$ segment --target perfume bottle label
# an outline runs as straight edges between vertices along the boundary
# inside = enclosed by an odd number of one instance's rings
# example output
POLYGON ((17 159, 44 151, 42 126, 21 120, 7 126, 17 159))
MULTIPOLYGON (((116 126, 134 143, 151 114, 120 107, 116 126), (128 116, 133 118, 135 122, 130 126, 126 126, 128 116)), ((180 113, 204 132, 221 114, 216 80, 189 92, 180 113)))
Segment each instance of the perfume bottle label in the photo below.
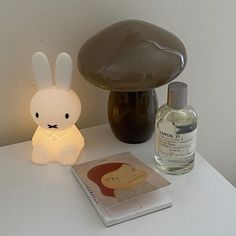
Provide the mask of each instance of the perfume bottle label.
POLYGON ((164 121, 163 121, 159 123, 159 126, 156 131, 156 140, 157 150, 159 155, 168 158, 179 158, 179 159, 188 157, 194 154, 196 146, 196 137, 197 131, 196 127, 192 127, 191 125, 185 126, 177 126, 170 122, 164 121))

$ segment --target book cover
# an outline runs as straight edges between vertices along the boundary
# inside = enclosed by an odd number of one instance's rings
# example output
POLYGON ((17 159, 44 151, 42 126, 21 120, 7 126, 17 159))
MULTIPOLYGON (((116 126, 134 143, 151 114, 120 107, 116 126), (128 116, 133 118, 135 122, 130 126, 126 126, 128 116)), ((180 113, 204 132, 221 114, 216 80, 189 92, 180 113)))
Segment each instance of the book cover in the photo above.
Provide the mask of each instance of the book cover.
POLYGON ((107 226, 119 223, 143 215, 171 206, 171 200, 160 188, 164 187, 170 184, 170 183, 155 171, 140 161, 129 152, 122 153, 72 166, 72 170, 83 188, 92 202, 104 223, 107 226))

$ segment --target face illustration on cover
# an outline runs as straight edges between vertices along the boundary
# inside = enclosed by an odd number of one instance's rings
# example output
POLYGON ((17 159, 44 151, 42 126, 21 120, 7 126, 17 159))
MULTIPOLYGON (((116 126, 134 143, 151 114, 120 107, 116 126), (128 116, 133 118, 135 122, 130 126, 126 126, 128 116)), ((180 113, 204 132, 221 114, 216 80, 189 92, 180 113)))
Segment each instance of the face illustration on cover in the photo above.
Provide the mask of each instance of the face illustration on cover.
POLYGON ((126 163, 106 163, 108 164, 103 164, 90 169, 87 175, 90 180, 97 184, 101 191, 102 195, 116 198, 118 202, 124 201, 134 197, 154 190, 156 188, 146 181, 148 176, 148 174, 143 170, 136 168, 130 164, 126 163))
POLYGON ((122 164, 121 167, 116 170, 109 172, 103 176, 102 175, 101 181, 104 186, 111 189, 117 189, 128 188, 141 183, 144 182, 147 177, 147 175, 144 171, 137 169, 130 165, 126 164, 122 164))
POLYGON ((81 110, 81 103, 79 98, 75 92, 71 90, 72 66, 72 58, 65 52, 61 53, 57 56, 55 68, 55 86, 53 84, 49 62, 47 56, 41 52, 37 52, 33 55, 32 62, 33 70, 36 78, 38 90, 32 98, 30 106, 31 116, 38 126, 38 127, 32 139, 33 148, 32 155, 32 161, 36 164, 46 164, 49 162, 58 162, 64 165, 70 165, 74 163, 78 157, 81 150, 84 146, 84 139, 80 132, 74 124, 80 116, 81 110))

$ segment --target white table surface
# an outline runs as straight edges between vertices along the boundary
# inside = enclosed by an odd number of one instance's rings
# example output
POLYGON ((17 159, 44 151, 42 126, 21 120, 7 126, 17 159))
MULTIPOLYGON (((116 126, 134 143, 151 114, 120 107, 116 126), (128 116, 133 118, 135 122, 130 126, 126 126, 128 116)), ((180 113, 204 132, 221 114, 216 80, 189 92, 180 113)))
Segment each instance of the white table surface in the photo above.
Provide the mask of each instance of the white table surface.
MULTIPOLYGON (((172 184, 164 189, 173 201, 173 207, 141 217, 107 228, 103 224, 89 200, 72 173, 70 167, 61 166, 57 164, 50 164, 46 166, 38 166, 31 163, 31 142, 25 142, 0 148, 0 236, 26 236, 59 235, 101 236, 149 235, 174 236, 206 236, 236 236, 236 189, 228 182, 208 163, 198 153, 196 157, 195 166, 191 172, 181 176, 164 175, 172 184)), ((154 167, 154 149, 153 140, 142 144, 131 145, 122 143, 116 140, 107 125, 103 125, 82 130, 86 143, 86 147, 83 151, 78 162, 82 162, 109 155, 125 151, 130 151, 148 165, 154 167)))

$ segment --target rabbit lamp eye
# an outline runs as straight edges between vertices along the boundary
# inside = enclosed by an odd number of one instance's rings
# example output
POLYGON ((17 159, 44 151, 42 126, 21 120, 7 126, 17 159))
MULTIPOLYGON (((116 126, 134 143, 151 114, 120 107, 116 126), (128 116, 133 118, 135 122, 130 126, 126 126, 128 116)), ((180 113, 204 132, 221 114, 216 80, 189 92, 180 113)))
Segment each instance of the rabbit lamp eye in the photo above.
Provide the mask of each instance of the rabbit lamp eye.
POLYGON ((68 54, 64 53, 59 54, 56 61, 56 69, 55 76, 56 86, 52 83, 50 67, 48 60, 45 54, 38 52, 34 54, 32 61, 33 69, 37 82, 39 90, 32 98, 30 106, 30 111, 33 119, 38 126, 38 127, 32 139, 33 148, 32 157, 32 161, 37 164, 46 164, 49 162, 59 162, 60 164, 67 165, 73 164, 77 159, 84 145, 84 139, 80 132, 75 125, 75 123, 79 118, 81 111, 81 105, 80 100, 76 93, 70 89, 72 70, 72 59, 68 54))

